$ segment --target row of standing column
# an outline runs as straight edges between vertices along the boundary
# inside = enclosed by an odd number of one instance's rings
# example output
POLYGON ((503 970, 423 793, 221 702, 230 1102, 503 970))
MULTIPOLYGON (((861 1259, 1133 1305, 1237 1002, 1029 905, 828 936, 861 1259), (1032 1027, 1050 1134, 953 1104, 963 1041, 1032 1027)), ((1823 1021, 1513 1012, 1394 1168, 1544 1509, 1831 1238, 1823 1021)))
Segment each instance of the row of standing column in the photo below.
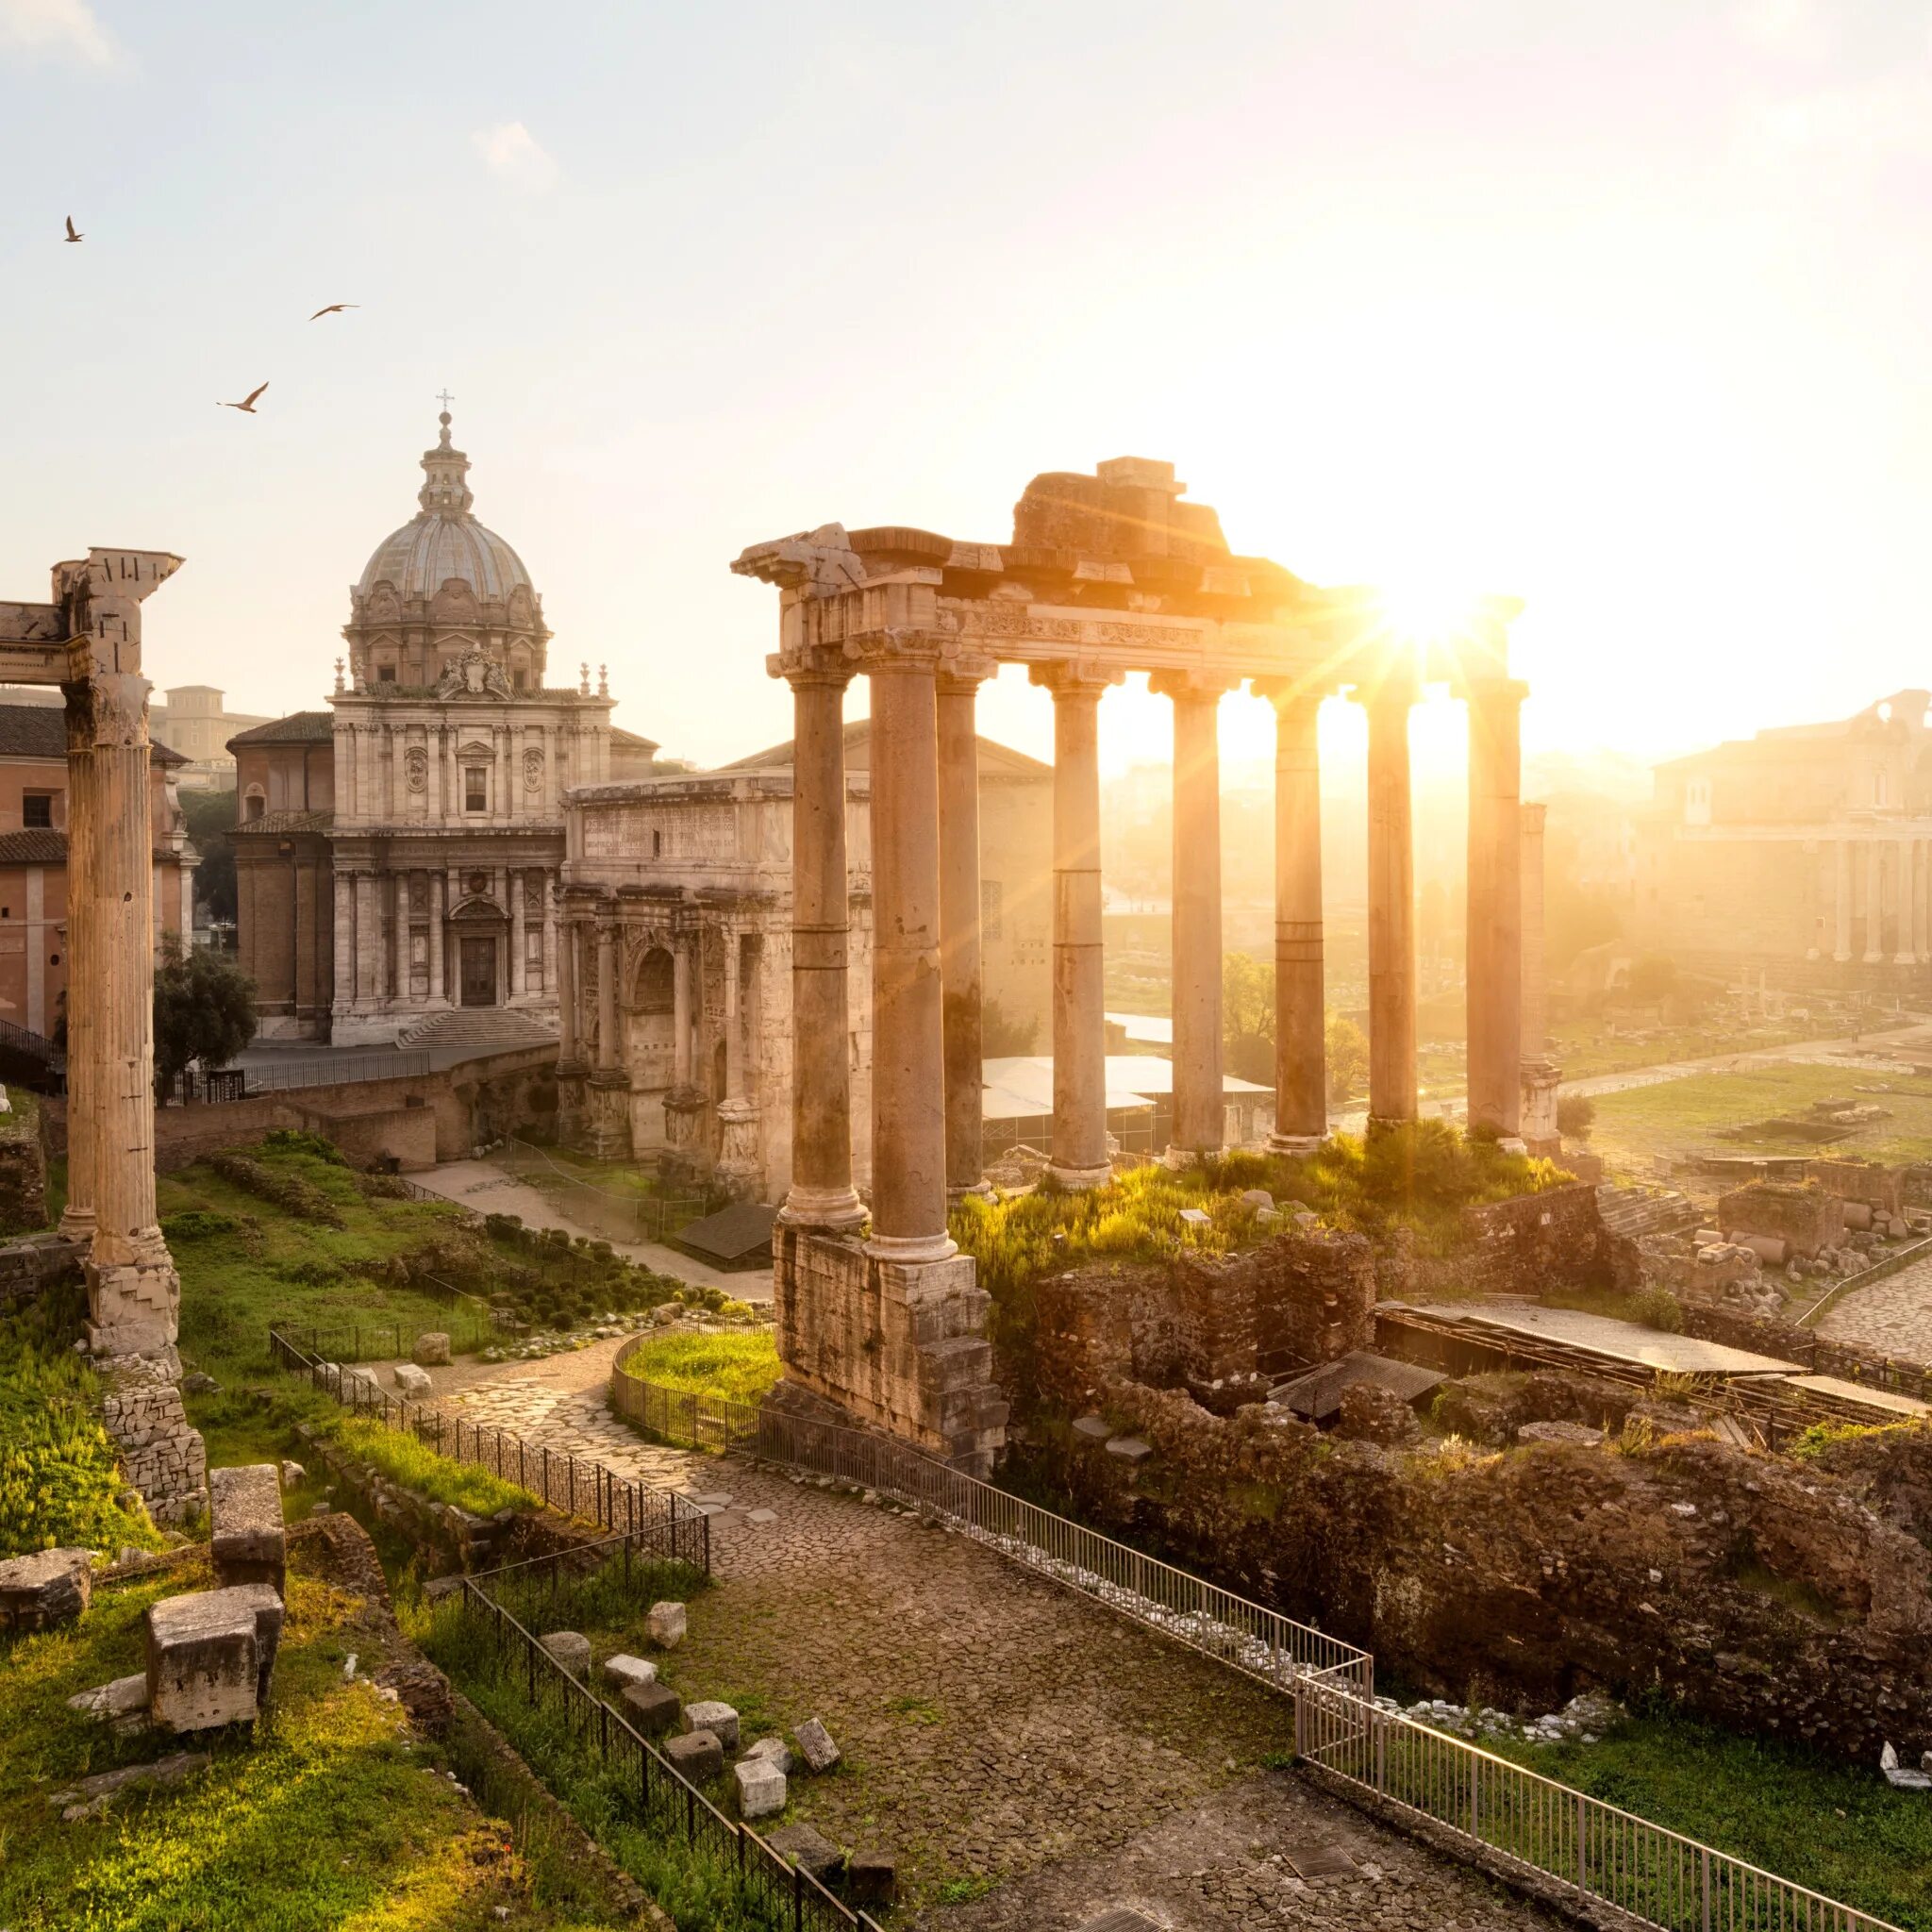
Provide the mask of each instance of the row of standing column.
POLYGON ((349 721, 341 725, 342 823, 450 822, 469 816, 480 823, 509 823, 535 816, 550 821, 561 819, 563 790, 592 779, 597 769, 594 749, 595 728, 515 723, 482 723, 427 726, 349 721), (488 810, 467 815, 459 739, 467 732, 472 739, 489 738, 488 810), (425 760, 420 810, 410 810, 408 756, 411 748, 423 752, 425 760), (536 790, 525 783, 525 757, 532 749, 540 755, 536 790))
MULTIPOLYGON (((439 1001, 452 991, 447 945, 449 908, 461 900, 460 867, 448 870, 414 868, 396 872, 340 867, 334 874, 334 998, 338 1008, 363 1007, 374 1001, 439 1001), (408 991, 407 982, 412 975, 408 939, 418 920, 405 903, 418 874, 426 876, 426 993, 408 991)), ((507 874, 508 950, 506 983, 509 998, 558 987, 557 937, 552 888, 555 874, 536 868, 511 868, 507 874), (539 872, 541 911, 541 988, 531 988, 527 963, 527 877, 539 872)))
POLYGON ((1840 964, 1860 958, 1864 963, 1880 963, 1890 958, 1894 963, 1912 964, 1932 960, 1932 841, 1877 835, 1835 841, 1833 889, 1834 910, 1833 958, 1840 964), (1855 948, 1857 865, 1861 855, 1863 871, 1862 950, 1855 948), (1888 913, 1893 928, 1894 949, 1889 957, 1885 942, 1888 913))

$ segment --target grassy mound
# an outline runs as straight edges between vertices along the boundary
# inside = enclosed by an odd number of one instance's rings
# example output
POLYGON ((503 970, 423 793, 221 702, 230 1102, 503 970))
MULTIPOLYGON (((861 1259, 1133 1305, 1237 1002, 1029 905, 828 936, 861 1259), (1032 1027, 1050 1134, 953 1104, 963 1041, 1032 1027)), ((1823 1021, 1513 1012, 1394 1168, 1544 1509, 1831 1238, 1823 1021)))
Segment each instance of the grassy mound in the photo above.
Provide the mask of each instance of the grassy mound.
POLYGON ((774 1337, 770 1331, 744 1333, 680 1333, 648 1338, 633 1349, 624 1363, 625 1374, 680 1392, 712 1396, 750 1405, 757 1405, 779 1379, 780 1364, 774 1337))
POLYGON ((449 1505, 480 1516, 490 1516, 504 1508, 535 1509, 541 1506, 535 1494, 481 1468, 441 1454, 412 1436, 367 1420, 344 1419, 331 1432, 345 1450, 390 1480, 438 1504, 449 1505))

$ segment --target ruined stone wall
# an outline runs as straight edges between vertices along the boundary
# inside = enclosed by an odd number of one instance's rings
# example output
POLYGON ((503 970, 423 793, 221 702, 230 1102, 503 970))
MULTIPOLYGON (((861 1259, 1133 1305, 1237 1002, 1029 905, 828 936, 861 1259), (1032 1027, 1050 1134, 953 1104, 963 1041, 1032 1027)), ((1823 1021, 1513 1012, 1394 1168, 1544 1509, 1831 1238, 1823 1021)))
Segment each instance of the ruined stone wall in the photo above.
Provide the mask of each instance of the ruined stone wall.
POLYGON ((161 1357, 130 1355, 97 1358, 95 1365, 106 1388, 101 1419, 115 1447, 126 1480, 141 1492, 151 1516, 158 1523, 175 1524, 207 1506, 206 1454, 202 1437, 188 1422, 179 1387, 179 1366, 171 1349, 161 1357))
POLYGON ((33 1095, 15 1089, 8 1110, 0 1114, 0 1236, 28 1232, 46 1226, 45 1179, 46 1158, 41 1141, 39 1107, 33 1095))
POLYGON ((1891 1216, 1901 1213, 1907 1200, 1903 1172, 1874 1162, 1846 1159, 1816 1158, 1805 1161, 1805 1178, 1843 1200, 1867 1203, 1891 1216))
POLYGON ((1552 1287, 1625 1289, 1638 1285, 1641 1270, 1636 1243, 1615 1235, 1605 1225, 1594 1186, 1581 1182, 1463 1210, 1462 1235, 1454 1253, 1445 1257, 1419 1255, 1409 1241, 1397 1240, 1378 1253, 1376 1265, 1382 1294, 1389 1299, 1425 1300, 1444 1293, 1540 1296, 1552 1287))
POLYGON ((1256 1407, 1219 1420, 1180 1394, 1117 1383, 1104 1407, 1108 1420, 1151 1442, 1155 1455, 1134 1471, 1069 1432, 1029 1447, 1046 1479, 1070 1487, 1088 1520, 1142 1540, 1229 1587, 1373 1649, 1384 1670, 1440 1695, 1549 1707, 1591 1687, 1625 1694, 1657 1689, 1705 1720, 1808 1742, 1870 1762, 1888 1737, 1909 1762, 1932 1743, 1932 1555, 1906 1520, 1923 1533, 1932 1468, 1881 1494, 1878 1481, 1737 1451, 1705 1437, 1677 1438, 1643 1453, 1541 1442, 1497 1455, 1410 1453, 1336 1441, 1256 1407))
POLYGON ((29 1299, 60 1283, 78 1282, 82 1277, 86 1244, 49 1231, 0 1244, 0 1307, 12 1301, 29 1299))
POLYGON ((1004 1440, 1008 1407, 992 1378, 992 1349, 984 1333, 991 1298, 977 1287, 970 1257, 918 1263, 887 1262, 869 1255, 858 1238, 803 1232, 781 1223, 773 1230, 775 1338, 787 1382, 839 1405, 865 1423, 914 1442, 974 1474, 988 1474, 1004 1440))
POLYGON ((1824 1249, 1840 1247, 1844 1238, 1843 1197, 1817 1183, 1794 1184, 1758 1180, 1721 1194, 1718 1204, 1718 1224, 1727 1239, 1740 1233, 1782 1239, 1792 1253, 1811 1258, 1824 1249))

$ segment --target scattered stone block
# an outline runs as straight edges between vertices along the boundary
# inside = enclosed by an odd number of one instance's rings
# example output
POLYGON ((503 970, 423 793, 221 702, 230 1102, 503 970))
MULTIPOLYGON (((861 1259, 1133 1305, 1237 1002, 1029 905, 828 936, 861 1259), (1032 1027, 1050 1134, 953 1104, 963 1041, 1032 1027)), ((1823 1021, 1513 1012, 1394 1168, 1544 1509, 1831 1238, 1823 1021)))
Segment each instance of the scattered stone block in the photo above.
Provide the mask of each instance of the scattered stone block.
POLYGON ((650 1641, 661 1649, 674 1649, 682 1641, 687 1632, 686 1606, 679 1602, 661 1601, 653 1605, 646 1616, 646 1634, 650 1641))
POLYGON ((657 1681, 657 1667, 651 1661, 626 1654, 619 1654, 607 1658, 602 1667, 604 1682, 620 1696, 631 1685, 650 1685, 657 1681))
POLYGON ((130 1766, 84 1779, 75 1788, 56 1794, 51 1802, 62 1806, 62 1822, 76 1822, 102 1813, 121 1792, 130 1788, 167 1789, 176 1787, 209 1766, 211 1759, 208 1753, 177 1752, 149 1764, 130 1766))
POLYGON ((255 1720, 260 1697, 257 1590, 260 1585, 184 1594, 153 1604, 146 1612, 148 1705, 154 1723, 177 1734, 255 1720))
POLYGON ((782 1857, 823 1885, 829 1885, 837 1879, 844 1865, 843 1856, 837 1847, 813 1826, 804 1822, 782 1826, 763 1835, 765 1842, 782 1857))
POLYGON ((266 1584, 279 1594, 285 1586, 286 1538, 282 1511, 279 1468, 271 1462, 209 1470, 210 1547, 216 1579, 221 1586, 266 1584))
POLYGON ((306 1471, 303 1465, 291 1459, 283 1459, 279 1466, 281 1485, 285 1491, 295 1488, 306 1478, 306 1471))
POLYGON ((0 1562, 0 1629, 41 1631, 78 1618, 92 1601, 92 1557, 88 1550, 75 1548, 57 1548, 0 1562))
POLYGON ((1545 1420, 1524 1424, 1517 1429, 1517 1441, 1527 1443, 1549 1443, 1601 1447, 1607 1440, 1600 1429, 1583 1424, 1563 1420, 1545 1420))
POLYGON ((1245 1191, 1239 1196, 1243 1203, 1258 1210, 1274 1210, 1275 1204, 1273 1195, 1266 1191, 1257 1188, 1245 1191))
POLYGON ((716 1734, 701 1729, 669 1739, 662 1747, 666 1757, 673 1767, 694 1784, 703 1785, 722 1775, 724 1768, 724 1748, 716 1734))
POLYGON ((1106 1453, 1130 1464, 1137 1465, 1154 1454, 1151 1445, 1139 1437, 1128 1435, 1111 1437, 1106 1443, 1106 1453))
POLYGON ((874 1850, 859 1850, 851 1854, 846 1864, 842 1890, 848 1902, 862 1907, 890 1907, 896 1901, 896 1860, 891 1854, 874 1850))
POLYGON ((744 1755, 749 1758, 760 1758, 770 1761, 783 1774, 789 1775, 793 1765, 792 1754, 781 1736, 773 1735, 758 1739, 747 1748, 744 1755))
POLYGON ((762 1525, 777 1522, 777 1511, 768 1507, 758 1507, 746 1512, 746 1521, 750 1524, 762 1525))
POLYGON ((580 1681, 588 1680, 591 1658, 591 1646, 588 1638, 574 1631, 561 1630, 542 1635, 539 1641, 542 1648, 571 1675, 580 1681))
POLYGON ((432 1604, 439 1603, 461 1594, 463 1588, 463 1576, 458 1573, 431 1578, 424 1585, 423 1593, 425 1599, 432 1604))
POLYGON ((690 1731, 708 1730, 716 1735, 725 1752, 737 1752, 740 1740, 740 1717, 735 1708, 721 1701, 699 1701, 686 1707, 685 1721, 690 1731))
POLYGON ((421 1367, 446 1366, 451 1362, 450 1335, 441 1331, 426 1331, 416 1338, 412 1351, 413 1363, 421 1367))
POLYGON ((784 1810, 788 1798, 786 1775, 769 1757, 746 1757, 733 1767, 739 1815, 748 1821, 776 1815, 784 1810))
POLYGON ((1188 1228, 1202 1229, 1212 1227, 1212 1217, 1208 1211, 1197 1208, 1190 1208, 1179 1210, 1177 1218, 1188 1228))
POLYGON ((682 1702, 672 1689, 660 1681, 628 1684, 621 1694, 625 1715, 645 1736, 661 1737, 673 1730, 679 1721, 682 1702))
POLYGON ((669 1325, 679 1320, 683 1312, 682 1307, 675 1303, 668 1302, 658 1305, 652 1312, 652 1320, 658 1325, 669 1325))
POLYGON ((397 1363, 392 1370, 392 1380, 397 1391, 406 1400, 420 1401, 431 1394, 433 1387, 431 1379, 425 1370, 410 1363, 397 1363))
POLYGON ((68 1698, 68 1707, 109 1727, 117 1735, 134 1735, 147 1728, 149 1721, 147 1707, 148 1688, 144 1673, 116 1679, 68 1698))
POLYGON ((1914 1770, 1901 1765, 1894 1747, 1888 1740, 1881 1749, 1880 1768, 1889 1784, 1896 1788, 1913 1790, 1932 1790, 1932 1774, 1924 1770, 1914 1770))
POLYGON ((219 1386, 214 1377, 203 1372, 195 1371, 182 1377, 180 1387, 184 1394, 210 1394, 218 1391, 219 1386))
POLYGON ((841 1753, 822 1722, 816 1718, 809 1718, 797 1726, 794 1735, 799 1756, 809 1772, 818 1774, 827 1772, 840 1762, 841 1753))
POLYGON ((1091 1441, 1105 1442, 1114 1432, 1103 1417, 1096 1414, 1090 1414, 1076 1418, 1072 1425, 1074 1434, 1091 1441))

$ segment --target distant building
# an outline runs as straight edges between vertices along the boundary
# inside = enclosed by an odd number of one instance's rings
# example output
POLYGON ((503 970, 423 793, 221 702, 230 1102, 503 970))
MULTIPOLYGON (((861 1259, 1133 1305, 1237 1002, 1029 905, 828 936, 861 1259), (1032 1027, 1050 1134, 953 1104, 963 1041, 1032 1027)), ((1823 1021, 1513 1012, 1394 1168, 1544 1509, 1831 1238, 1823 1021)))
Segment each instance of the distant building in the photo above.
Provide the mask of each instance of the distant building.
POLYGON ((564 852, 563 794, 568 788, 651 772, 656 745, 609 724, 614 703, 603 684, 545 685, 549 633, 530 575, 512 546, 472 516, 467 456, 453 448, 446 409, 438 444, 424 455, 418 514, 377 544, 350 595, 348 681, 339 661, 331 712, 300 712, 235 735, 228 743, 237 760, 237 889, 242 966, 257 980, 263 1035, 369 1044, 422 1036, 456 1008, 491 1008, 522 1019, 521 1036, 557 1026, 557 887, 564 852))
POLYGON ((226 712, 222 690, 203 684, 169 688, 162 695, 166 702, 151 705, 151 731, 162 735, 185 761, 176 780, 184 790, 226 790, 234 785, 235 761, 227 747, 229 740, 238 733, 270 722, 265 716, 226 712))
MULTIPOLYGON (((47 706, 0 703, 0 1018, 42 1036, 52 1034, 67 982, 67 749, 64 712, 47 706)), ((154 941, 158 956, 171 943, 186 944, 192 932, 192 879, 197 856, 187 836, 175 791, 175 774, 187 761, 157 739, 151 749, 150 823, 154 874, 154 941)))
POLYGON ((1908 689, 1841 721, 1766 730, 1655 768, 1653 804, 1637 813, 1633 941, 1639 950, 1668 953, 1683 966, 1722 975, 1759 968, 1775 980, 1900 990, 1932 984, 1932 733, 1926 726, 1932 692, 1908 689))

